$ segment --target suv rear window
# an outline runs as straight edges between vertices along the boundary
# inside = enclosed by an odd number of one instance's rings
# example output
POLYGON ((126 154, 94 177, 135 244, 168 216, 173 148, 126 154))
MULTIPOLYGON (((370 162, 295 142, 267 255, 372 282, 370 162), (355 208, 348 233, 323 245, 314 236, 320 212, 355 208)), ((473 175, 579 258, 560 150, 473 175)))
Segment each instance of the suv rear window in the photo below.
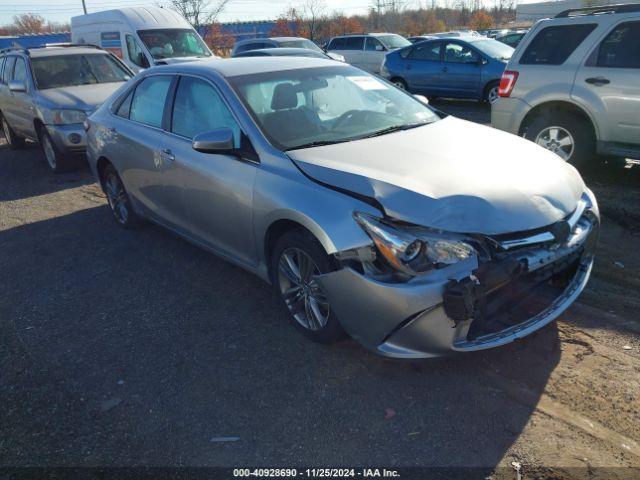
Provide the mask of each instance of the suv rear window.
POLYGON ((565 62, 568 58, 589 34, 596 28, 597 24, 577 24, 573 25, 552 26, 544 28, 540 31, 527 47, 519 62, 521 64, 559 65, 565 62))

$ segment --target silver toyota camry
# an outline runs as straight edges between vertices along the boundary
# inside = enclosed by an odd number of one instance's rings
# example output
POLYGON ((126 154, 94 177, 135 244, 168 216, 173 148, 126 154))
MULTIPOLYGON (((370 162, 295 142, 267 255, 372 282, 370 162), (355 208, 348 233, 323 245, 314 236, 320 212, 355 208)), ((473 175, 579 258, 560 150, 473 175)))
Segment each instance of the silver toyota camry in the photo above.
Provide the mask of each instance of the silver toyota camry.
POLYGON ((127 229, 145 219, 158 223, 198 245, 259 275, 274 286, 295 326, 315 341, 330 342, 347 333, 369 349, 390 357, 421 358, 496 347, 532 333, 552 321, 576 299, 589 279, 599 227, 599 213, 595 198, 575 169, 551 152, 518 137, 446 115, 380 79, 343 63, 312 58, 268 57, 208 61, 151 68, 137 75, 99 108, 86 122, 89 162, 107 197, 116 222, 127 229))

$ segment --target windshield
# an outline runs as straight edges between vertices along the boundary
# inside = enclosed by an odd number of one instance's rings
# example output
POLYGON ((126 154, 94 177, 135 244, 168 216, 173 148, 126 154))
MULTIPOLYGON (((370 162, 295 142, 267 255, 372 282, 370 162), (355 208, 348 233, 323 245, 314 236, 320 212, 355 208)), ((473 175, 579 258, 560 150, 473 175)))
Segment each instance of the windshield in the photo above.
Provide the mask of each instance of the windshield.
POLYGON ((511 47, 498 41, 491 39, 477 41, 472 43, 472 45, 485 54, 490 57, 495 59, 504 60, 509 60, 515 50, 511 47))
POLYGON ((206 46, 198 34, 193 29, 157 29, 155 30, 144 30, 138 31, 138 35, 153 57, 155 59, 161 59, 179 57, 210 57, 211 53, 206 46))
POLYGON ((376 77, 352 67, 341 66, 313 68, 247 75, 227 78, 269 140, 278 148, 286 150, 343 142, 389 133, 393 131, 421 126, 440 119, 433 111, 410 95, 376 77))
POLYGON ((33 71, 38 89, 46 89, 91 84, 123 82, 130 78, 130 74, 122 65, 109 55, 102 53, 94 54, 79 54, 41 57, 32 59, 33 71))
POLYGON ((315 51, 322 52, 322 51, 316 44, 309 40, 302 39, 300 40, 282 41, 278 42, 279 47, 284 48, 301 48, 315 51))
POLYGON ((388 49, 396 49, 411 45, 411 42, 399 35, 393 34, 388 35, 378 36, 375 37, 388 49))

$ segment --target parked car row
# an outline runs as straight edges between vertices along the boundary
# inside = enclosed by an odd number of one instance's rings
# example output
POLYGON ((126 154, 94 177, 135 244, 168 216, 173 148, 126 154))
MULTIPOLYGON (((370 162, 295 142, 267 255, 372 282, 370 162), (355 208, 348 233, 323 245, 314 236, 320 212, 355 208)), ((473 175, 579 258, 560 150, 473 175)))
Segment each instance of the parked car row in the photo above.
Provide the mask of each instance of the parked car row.
POLYGON ((567 309, 585 287, 591 271, 599 229, 598 202, 571 163, 580 165, 595 151, 640 157, 639 85, 640 5, 614 6, 569 11, 537 24, 516 49, 479 35, 443 36, 412 43, 396 35, 376 34, 336 37, 327 50, 347 54, 341 63, 312 48, 280 46, 236 52, 239 58, 157 63, 135 74, 114 55, 98 47, 68 46, 8 50, 0 53, 0 111, 3 131, 11 148, 20 148, 26 139, 39 140, 49 166, 56 172, 69 168, 71 155, 84 152, 118 225, 132 229, 144 219, 158 224, 260 276, 274 286, 294 325, 313 340, 330 343, 346 333, 379 354, 399 358, 421 358, 491 348, 517 340, 543 327, 567 309), (442 114, 408 91, 425 95, 485 99, 492 103, 493 129, 442 114), (365 51, 384 55, 379 76, 349 64, 359 61, 375 70, 365 51))

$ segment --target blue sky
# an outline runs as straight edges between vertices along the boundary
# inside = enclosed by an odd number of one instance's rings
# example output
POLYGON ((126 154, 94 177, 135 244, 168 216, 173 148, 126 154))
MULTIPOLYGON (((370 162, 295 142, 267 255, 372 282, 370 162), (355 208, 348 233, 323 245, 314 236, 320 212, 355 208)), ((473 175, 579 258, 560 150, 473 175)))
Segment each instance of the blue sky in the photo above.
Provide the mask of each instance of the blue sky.
MULTIPOLYGON (((52 21, 59 22, 68 22, 71 16, 82 14, 81 0, 0 0, 0 25, 11 23, 13 15, 24 13, 37 13, 52 21)), ((275 18, 290 6, 300 6, 304 0, 230 0, 229 5, 219 20, 224 21, 245 21, 275 18)), ((129 6, 168 4, 168 0, 85 0, 89 12, 129 6)), ((325 0, 328 11, 338 10, 348 15, 364 12, 372 4, 371 0, 325 0)), ((413 0, 417 5, 419 0, 413 0)))

